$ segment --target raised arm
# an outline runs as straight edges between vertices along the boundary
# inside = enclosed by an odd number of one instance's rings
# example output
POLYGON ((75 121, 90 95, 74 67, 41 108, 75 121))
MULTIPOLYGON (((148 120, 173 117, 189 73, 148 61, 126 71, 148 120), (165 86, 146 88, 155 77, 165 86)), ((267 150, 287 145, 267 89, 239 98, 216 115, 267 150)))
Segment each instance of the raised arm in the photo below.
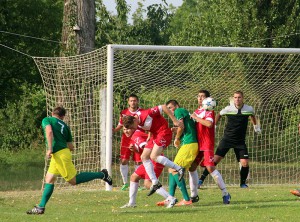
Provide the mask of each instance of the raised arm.
POLYGON ((163 104, 164 105, 161 105, 163 112, 167 114, 172 121, 174 125, 182 128, 183 129, 184 129, 184 125, 183 122, 181 122, 178 120, 176 118, 173 114, 167 107, 167 106, 163 104))

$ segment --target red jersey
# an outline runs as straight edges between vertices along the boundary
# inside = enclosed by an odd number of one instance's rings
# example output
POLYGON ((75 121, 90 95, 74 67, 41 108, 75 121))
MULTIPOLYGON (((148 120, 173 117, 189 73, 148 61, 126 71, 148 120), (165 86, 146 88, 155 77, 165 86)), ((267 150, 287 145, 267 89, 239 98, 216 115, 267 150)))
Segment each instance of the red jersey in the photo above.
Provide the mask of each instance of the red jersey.
POLYGON ((167 129, 169 129, 167 120, 162 116, 162 108, 161 106, 157 106, 150 109, 144 110, 140 110, 136 112, 137 117, 138 115, 139 121, 139 127, 144 130, 146 131, 150 131, 153 135, 154 137, 161 132, 167 129))
MULTIPOLYGON (((131 137, 131 144, 133 144, 134 145, 136 150, 138 150, 140 154, 142 153, 144 148, 147 143, 148 134, 142 131, 138 130, 136 130, 131 137)), ((154 168, 164 168, 164 165, 163 165, 152 160, 151 160, 153 164, 154 168)), ((149 141, 153 140, 153 137, 151 137, 149 141)), ((162 154, 161 154, 162 156, 164 155, 162 154)))
POLYGON ((122 117, 125 116, 135 116, 137 112, 144 110, 140 108, 137 109, 137 110, 133 112, 129 110, 129 108, 125 109, 120 112, 119 124, 117 124, 123 126, 122 117))
POLYGON ((199 148, 200 151, 205 151, 210 150, 214 151, 215 130, 215 126, 214 128, 215 122, 215 116, 214 111, 211 111, 205 110, 202 108, 195 110, 195 112, 194 113, 199 117, 205 120, 211 121, 213 123, 213 127, 210 128, 203 125, 198 122, 196 122, 197 135, 199 148))

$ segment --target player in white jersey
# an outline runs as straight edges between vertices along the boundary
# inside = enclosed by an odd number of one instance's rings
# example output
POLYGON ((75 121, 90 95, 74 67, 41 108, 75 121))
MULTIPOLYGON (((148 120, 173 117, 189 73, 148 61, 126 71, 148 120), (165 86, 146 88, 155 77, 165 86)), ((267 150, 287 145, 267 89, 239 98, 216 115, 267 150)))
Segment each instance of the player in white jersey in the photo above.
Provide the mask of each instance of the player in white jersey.
MULTIPOLYGON (((244 104, 244 96, 242 91, 235 91, 233 97, 233 103, 221 110, 217 116, 215 121, 216 125, 222 116, 226 116, 228 121, 225 127, 224 134, 215 153, 214 158, 215 163, 218 164, 225 156, 229 150, 229 149, 233 148, 236 156, 237 161, 241 163, 240 176, 240 188, 248 188, 246 182, 249 172, 249 156, 247 147, 245 141, 248 122, 249 117, 251 118, 251 122, 253 123, 255 132, 260 133, 261 131, 260 127, 257 123, 255 115, 254 110, 251 106, 244 104)), ((208 173, 206 169, 200 179, 203 182, 208 173)))

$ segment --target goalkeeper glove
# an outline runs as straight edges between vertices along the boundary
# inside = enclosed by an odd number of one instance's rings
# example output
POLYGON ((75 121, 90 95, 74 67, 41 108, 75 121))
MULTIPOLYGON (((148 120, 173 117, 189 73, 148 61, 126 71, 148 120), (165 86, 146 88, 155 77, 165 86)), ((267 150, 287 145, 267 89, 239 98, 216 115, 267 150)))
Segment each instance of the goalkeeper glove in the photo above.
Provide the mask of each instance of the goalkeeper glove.
POLYGON ((254 131, 257 133, 261 133, 261 130, 260 125, 254 125, 254 131))

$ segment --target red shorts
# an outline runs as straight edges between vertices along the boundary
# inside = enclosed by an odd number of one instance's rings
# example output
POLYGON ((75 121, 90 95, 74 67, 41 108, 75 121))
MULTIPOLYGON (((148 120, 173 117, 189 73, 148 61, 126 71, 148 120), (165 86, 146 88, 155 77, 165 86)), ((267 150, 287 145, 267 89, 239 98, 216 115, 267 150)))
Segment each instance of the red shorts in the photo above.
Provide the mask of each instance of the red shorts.
MULTIPOLYGON (((136 174, 143 179, 147 179, 150 180, 150 179, 147 173, 146 172, 144 165, 143 164, 139 166, 135 171, 136 174)), ((164 168, 165 167, 161 164, 156 163, 155 165, 154 163, 154 171, 157 178, 160 176, 164 168)))
POLYGON ((214 151, 206 150, 208 151, 199 151, 199 152, 196 158, 195 157, 195 161, 198 162, 196 163, 202 167, 211 166, 215 166, 214 159, 214 151))
POLYGON ((153 135, 153 140, 148 141, 148 142, 145 147, 145 148, 152 149, 154 145, 155 144, 160 147, 161 147, 165 148, 169 146, 172 140, 172 132, 169 128, 159 132, 157 135, 153 135))
POLYGON ((122 134, 121 142, 120 153, 120 159, 125 160, 130 160, 130 156, 132 155, 132 160, 136 162, 142 162, 140 155, 142 154, 136 152, 132 152, 129 148, 131 141, 131 137, 128 137, 124 134, 122 134))

